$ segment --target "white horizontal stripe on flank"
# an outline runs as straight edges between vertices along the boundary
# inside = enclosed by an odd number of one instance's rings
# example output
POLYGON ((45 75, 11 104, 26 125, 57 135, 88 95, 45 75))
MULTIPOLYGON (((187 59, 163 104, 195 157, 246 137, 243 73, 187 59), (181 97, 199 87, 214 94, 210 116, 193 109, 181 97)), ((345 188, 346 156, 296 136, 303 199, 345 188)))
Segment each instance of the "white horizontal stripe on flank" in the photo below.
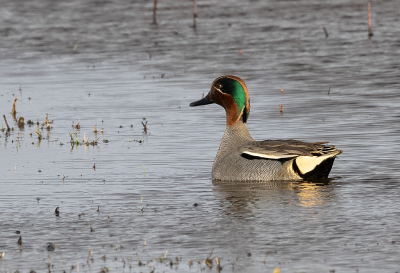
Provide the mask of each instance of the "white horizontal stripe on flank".
POLYGON ((278 156, 274 155, 270 155, 257 153, 246 151, 245 151, 242 153, 249 155, 262 158, 271 159, 284 159, 297 157, 294 155, 278 156))

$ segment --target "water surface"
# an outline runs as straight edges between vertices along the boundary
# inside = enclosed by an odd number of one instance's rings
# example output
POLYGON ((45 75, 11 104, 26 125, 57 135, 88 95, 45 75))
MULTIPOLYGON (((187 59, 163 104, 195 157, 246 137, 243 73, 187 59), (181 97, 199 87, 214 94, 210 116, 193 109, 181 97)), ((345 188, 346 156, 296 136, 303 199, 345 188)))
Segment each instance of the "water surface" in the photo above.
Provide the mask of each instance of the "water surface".
POLYGON ((272 272, 278 265, 283 272, 396 272, 400 270, 399 194, 399 104, 398 100, 400 57, 399 3, 395 0, 372 2, 373 38, 367 39, 367 3, 363 1, 231 1, 199 1, 197 27, 192 29, 192 3, 188 1, 159 1, 156 26, 152 24, 152 1, 74 1, 62 2, 35 0, 30 2, 3 1, 0 13, 0 71, 1 75, 0 108, 14 131, 0 133, 0 251, 6 254, 0 261, 0 271, 41 272, 50 271, 76 271, 79 262, 79 272, 97 272, 106 267, 115 272, 217 272, 215 258, 211 269, 203 262, 207 258, 219 257, 223 272, 272 272), (245 80, 250 92, 252 106, 248 126, 253 137, 258 140, 288 138, 310 141, 328 141, 344 151, 334 165, 329 180, 305 182, 276 182, 256 184, 212 184, 211 167, 225 128, 224 110, 217 105, 189 108, 189 103, 207 93, 213 80, 224 74, 238 75, 245 80), (21 116, 36 123, 20 129, 10 113, 15 96, 18 97, 16 118, 21 116), (91 141, 98 139, 97 146, 70 145, 70 133, 81 142, 85 136, 91 141), (44 138, 38 141, 36 120, 42 125, 48 113, 52 130, 39 129, 44 138), (53 251, 45 250, 49 241, 59 246, 53 251), (142 122, 147 122, 147 134, 143 132, 142 122), (60 210, 59 218, 53 213, 57 206, 60 210), (322 27, 327 29, 329 37, 325 37, 322 27), (16 242, 22 236, 22 248, 16 242))

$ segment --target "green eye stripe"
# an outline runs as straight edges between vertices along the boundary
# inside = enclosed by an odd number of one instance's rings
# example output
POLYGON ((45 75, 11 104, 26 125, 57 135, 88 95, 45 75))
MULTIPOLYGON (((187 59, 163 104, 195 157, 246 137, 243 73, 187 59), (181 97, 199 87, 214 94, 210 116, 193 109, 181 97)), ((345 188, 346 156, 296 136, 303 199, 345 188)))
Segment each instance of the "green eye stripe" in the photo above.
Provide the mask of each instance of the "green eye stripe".
POLYGON ((242 85, 236 80, 229 78, 224 78, 218 81, 222 86, 221 91, 225 93, 230 94, 233 98, 238 108, 238 113, 241 113, 246 103, 246 95, 242 85))

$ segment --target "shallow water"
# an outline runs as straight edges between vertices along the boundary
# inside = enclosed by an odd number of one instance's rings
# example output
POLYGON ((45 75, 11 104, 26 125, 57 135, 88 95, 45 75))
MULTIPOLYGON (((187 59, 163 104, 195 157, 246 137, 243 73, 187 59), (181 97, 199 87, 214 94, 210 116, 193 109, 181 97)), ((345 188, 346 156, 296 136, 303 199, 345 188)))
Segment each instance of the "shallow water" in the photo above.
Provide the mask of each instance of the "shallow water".
POLYGON ((0 251, 6 254, 0 261, 0 271, 43 272, 50 266, 51 271, 72 270, 82 272, 99 272, 102 266, 116 272, 186 272, 217 271, 215 260, 211 269, 202 262, 210 255, 219 257, 223 272, 272 272, 277 265, 284 272, 396 272, 400 270, 399 193, 399 126, 400 110, 398 101, 400 57, 399 1, 372 2, 373 38, 367 37, 367 5, 364 1, 250 1, 245 5, 240 1, 199 1, 197 29, 192 28, 191 1, 160 1, 157 15, 158 25, 152 25, 152 0, 124 3, 117 1, 33 1, 5 1, 0 12, 0 71, 1 75, 0 108, 15 131, 0 133, 0 251), (225 127, 224 109, 214 105, 192 108, 187 105, 208 91, 213 80, 224 73, 238 75, 245 80, 250 92, 252 106, 248 127, 255 139, 293 138, 310 141, 328 141, 344 151, 335 162, 329 180, 306 182, 279 182, 256 184, 212 184, 211 167, 225 127), (18 96, 16 116, 43 123, 48 113, 52 128, 40 130, 45 139, 37 140, 36 125, 19 128, 10 113, 15 96, 18 96), (71 146, 69 133, 75 134, 78 140, 99 138, 97 146, 71 146), (46 248, 48 241, 59 247, 49 253, 46 248), (142 121, 148 121, 148 133, 143 133, 142 121), (53 210, 59 206, 60 216, 56 217, 53 210), (325 38, 322 26, 328 30, 329 37, 325 38), (21 235, 22 247, 16 243, 21 235), (73 128, 79 121, 80 130, 73 128))

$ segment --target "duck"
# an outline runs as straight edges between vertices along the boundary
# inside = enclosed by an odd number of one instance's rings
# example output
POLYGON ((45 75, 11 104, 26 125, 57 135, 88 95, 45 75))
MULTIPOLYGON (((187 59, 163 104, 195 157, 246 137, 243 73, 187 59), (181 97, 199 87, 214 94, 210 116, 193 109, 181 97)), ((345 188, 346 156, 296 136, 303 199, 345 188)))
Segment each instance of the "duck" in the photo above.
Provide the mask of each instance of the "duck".
POLYGON ((217 78, 213 81, 209 92, 203 99, 189 103, 191 107, 211 104, 215 103, 223 107, 226 113, 226 128, 219 148, 212 167, 212 181, 256 181, 289 180, 307 180, 327 178, 330 172, 335 159, 343 152, 332 145, 327 145, 327 141, 313 142, 306 142, 292 139, 284 140, 271 140, 257 141, 252 138, 246 126, 250 111, 250 102, 248 90, 244 81, 236 76, 226 75, 217 78))

